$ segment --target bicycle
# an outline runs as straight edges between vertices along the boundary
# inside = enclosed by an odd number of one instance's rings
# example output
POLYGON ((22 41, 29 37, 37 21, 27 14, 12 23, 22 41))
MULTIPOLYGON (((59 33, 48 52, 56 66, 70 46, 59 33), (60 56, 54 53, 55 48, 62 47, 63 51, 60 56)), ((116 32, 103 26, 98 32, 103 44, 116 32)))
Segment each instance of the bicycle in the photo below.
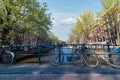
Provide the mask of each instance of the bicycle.
POLYGON ((104 55, 105 56, 101 57, 107 64, 115 68, 120 68, 120 49, 113 45, 109 45, 109 47, 107 47, 107 51, 105 47, 106 46, 108 45, 105 45, 104 45, 103 49, 104 55))
POLYGON ((112 45, 104 44, 101 45, 101 48, 97 48, 100 47, 99 44, 95 44, 96 46, 95 47, 95 51, 96 55, 98 58, 98 63, 95 65, 98 66, 98 65, 101 60, 99 59, 101 59, 109 65, 115 68, 120 68, 120 49, 115 47, 117 46, 116 45, 112 45))
POLYGON ((97 67, 99 63, 99 60, 97 55, 95 51, 94 45, 90 44, 85 44, 89 47, 87 48, 85 48, 83 44, 82 47, 79 51, 79 53, 81 53, 82 54, 84 58, 83 58, 86 65, 92 68, 97 67))
POLYGON ((59 51, 59 53, 55 55, 53 55, 55 56, 50 59, 50 63, 53 65, 58 65, 62 63, 64 59, 64 55, 67 56, 67 60, 74 63, 75 64, 79 66, 84 66, 85 64, 89 66, 90 67, 96 67, 98 64, 98 58, 95 53, 96 52, 94 52, 89 49, 90 50, 86 50, 83 48, 72 48, 72 52, 68 55, 65 54, 61 49, 60 47, 57 52, 59 51), (94 59, 94 63, 93 61, 94 59))
POLYGON ((15 57, 14 53, 9 50, 8 51, 8 46, 3 46, 0 50, 0 60, 2 64, 9 64, 7 63, 12 64, 13 62, 15 57))
MULTIPOLYGON (((78 60, 80 60, 80 58, 82 58, 82 56, 80 56, 77 52, 76 53, 74 53, 76 51, 76 49, 69 48, 71 51, 70 53, 67 54, 66 53, 64 53, 64 51, 63 51, 63 46, 59 46, 55 49, 55 52, 57 53, 52 55, 52 57, 50 57, 50 62, 52 65, 59 65, 59 64, 62 64, 64 61, 66 56, 68 62, 72 62, 76 64, 79 65, 78 63, 78 60)), ((84 65, 82 60, 82 64, 80 64, 81 66, 84 65)), ((80 62, 79 63, 80 63, 80 62)))

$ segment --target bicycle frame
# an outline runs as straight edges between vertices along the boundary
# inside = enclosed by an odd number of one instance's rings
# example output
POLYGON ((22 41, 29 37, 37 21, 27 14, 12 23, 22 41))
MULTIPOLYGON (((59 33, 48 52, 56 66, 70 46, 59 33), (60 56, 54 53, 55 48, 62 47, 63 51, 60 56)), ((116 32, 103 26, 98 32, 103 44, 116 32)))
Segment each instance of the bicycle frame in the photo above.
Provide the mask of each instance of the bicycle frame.
POLYGON ((119 61, 120 57, 120 51, 119 53, 115 53, 113 50, 115 46, 109 47, 111 46, 105 45, 103 45, 102 52, 99 54, 97 54, 99 58, 100 59, 101 59, 107 63, 109 65, 115 68, 120 68, 120 59, 119 61))

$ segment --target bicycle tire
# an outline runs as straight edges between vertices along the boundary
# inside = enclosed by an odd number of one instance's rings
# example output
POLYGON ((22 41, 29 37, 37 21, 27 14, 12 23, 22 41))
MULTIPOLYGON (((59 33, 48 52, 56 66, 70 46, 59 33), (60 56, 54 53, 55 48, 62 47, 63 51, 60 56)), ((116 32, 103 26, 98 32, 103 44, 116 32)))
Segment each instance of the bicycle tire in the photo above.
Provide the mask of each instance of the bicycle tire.
POLYGON ((51 65, 55 65, 56 66, 60 64, 61 64, 62 60, 63 62, 63 58, 64 56, 63 55, 59 56, 59 54, 55 54, 50 56, 50 60, 49 61, 51 65), (60 60, 60 58, 61 58, 61 59, 60 60))
POLYGON ((94 53, 96 52, 90 52, 86 54, 85 55, 85 61, 86 65, 92 68, 97 67, 99 63, 99 61, 98 56, 94 53))
POLYGON ((105 56, 106 56, 105 59, 106 63, 111 66, 115 68, 120 68, 120 60, 118 60, 118 54, 117 53, 113 53, 111 54, 111 58, 108 57, 108 53, 109 54, 108 52, 105 56))
POLYGON ((83 54, 79 52, 75 52, 74 55, 75 55, 79 58, 76 60, 74 60, 74 64, 78 66, 84 66, 85 64, 84 55, 83 54))
POLYGON ((2 63, 5 64, 9 64, 7 63, 12 64, 14 60, 14 56, 15 57, 13 52, 9 51, 5 51, 5 53, 2 53, 2 63))

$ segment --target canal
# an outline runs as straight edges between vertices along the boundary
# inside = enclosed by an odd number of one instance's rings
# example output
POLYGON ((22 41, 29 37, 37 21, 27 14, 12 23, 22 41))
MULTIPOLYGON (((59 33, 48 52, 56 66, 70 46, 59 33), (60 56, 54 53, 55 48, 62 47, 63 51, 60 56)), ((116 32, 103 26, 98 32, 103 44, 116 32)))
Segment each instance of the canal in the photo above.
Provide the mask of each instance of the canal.
POLYGON ((64 61, 62 62, 67 63, 69 62, 68 59, 70 57, 73 50, 72 48, 66 47, 62 47, 62 51, 64 56, 64 61))

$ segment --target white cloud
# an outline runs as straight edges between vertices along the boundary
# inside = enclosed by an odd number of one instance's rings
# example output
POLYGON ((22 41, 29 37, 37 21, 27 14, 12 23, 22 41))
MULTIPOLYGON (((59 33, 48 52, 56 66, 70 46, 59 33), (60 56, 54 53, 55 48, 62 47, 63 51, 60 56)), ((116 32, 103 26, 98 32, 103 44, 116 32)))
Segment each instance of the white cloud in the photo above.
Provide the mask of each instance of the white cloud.
POLYGON ((52 15, 53 19, 54 17, 53 22, 53 26, 51 31, 53 32, 56 37, 57 35, 59 39, 64 40, 64 41, 68 39, 68 36, 72 27, 74 26, 76 21, 76 17, 77 17, 79 16, 72 13, 68 13, 58 12, 54 12, 52 15))
POLYGON ((75 21, 74 20, 74 18, 67 18, 67 19, 60 21, 64 23, 64 22, 67 23, 75 21))
POLYGON ((60 21, 60 24, 65 25, 66 25, 70 26, 71 24, 71 26, 75 24, 76 19, 71 17, 69 17, 60 21))
POLYGON ((54 12, 52 15, 53 19, 54 18, 53 22, 53 26, 61 26, 59 25, 63 26, 67 26, 65 27, 69 26, 73 26, 75 23, 76 19, 76 15, 75 14, 67 13, 58 12, 54 12))

